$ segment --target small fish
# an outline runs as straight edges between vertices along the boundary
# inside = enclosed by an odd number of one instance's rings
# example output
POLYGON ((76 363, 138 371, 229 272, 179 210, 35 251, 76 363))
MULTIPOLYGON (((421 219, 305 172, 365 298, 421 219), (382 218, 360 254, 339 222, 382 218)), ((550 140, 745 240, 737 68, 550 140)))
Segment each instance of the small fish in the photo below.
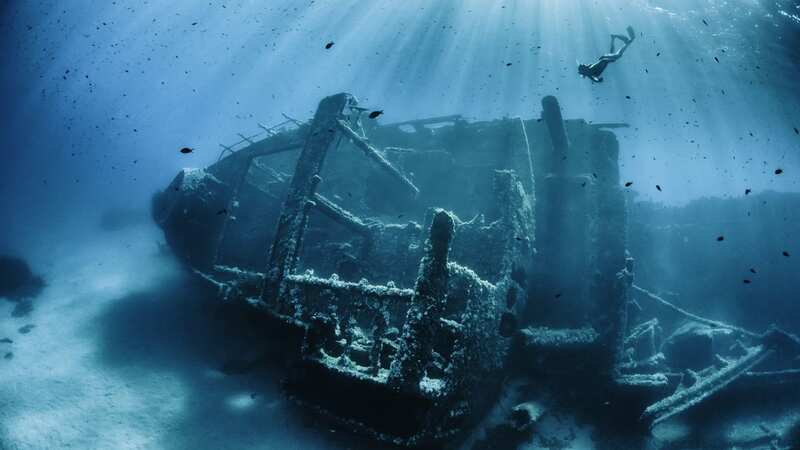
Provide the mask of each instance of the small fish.
POLYGON ((708 26, 708 24, 706 20, 704 19, 702 19, 703 24, 707 26, 708 26))
POLYGON ((743 279, 743 283, 746 284, 750 284, 751 282, 751 280, 749 279, 743 279))
POLYGON ((751 189, 747 188, 745 191, 745 195, 749 195, 752 191, 751 189))
POLYGON ((754 268, 750 268, 749 271, 754 274, 756 274, 757 273, 755 269, 754 268))
POLYGON ((510 62, 508 63, 506 63, 506 65, 507 67, 512 65, 512 63, 510 62))
POLYGON ((325 45, 325 49, 331 49, 333 47, 334 43, 335 42, 331 41, 329 42, 325 45))
POLYGON ((782 255, 786 257, 789 257, 790 255, 788 251, 782 251, 782 255))
POLYGON ((799 131, 797 127, 795 127, 793 128, 795 133, 799 135, 800 135, 800 129, 799 131))
POLYGON ((227 209, 224 208, 216 212, 216 215, 226 215, 228 213, 227 209))
POLYGON ((188 147, 184 147, 180 149, 180 153, 184 154, 188 154, 193 152, 195 150, 192 148, 188 147))
POLYGON ((194 22, 190 25, 195 26, 199 23, 198 22, 194 22))
POLYGON ((6 337, 7 338, 4 338, 0 339, 0 343, 6 343, 10 344, 13 343, 13 339, 12 341, 11 339, 6 337))
POLYGON ((656 188, 658 191, 662 191, 662 187, 661 189, 660 184, 659 186, 657 183, 656 188))
POLYGON ((718 236, 716 240, 719 242, 724 241, 724 236, 718 236))
POLYGON ((553 296, 557 299, 561 297, 562 295, 562 293, 557 293, 553 296))
POLYGON ((661 53, 659 52, 657 52, 656 56, 659 57, 661 53))
POLYGON ((629 181, 625 183, 624 186, 626 187, 630 187, 633 183, 632 181, 629 181))
POLYGON ((720 62, 718 58, 719 57, 714 56, 714 60, 718 63, 720 62))
POLYGON ((783 170, 779 168, 774 171, 774 173, 777 175, 779 175, 783 173, 783 170))
POLYGON ((36 325, 32 324, 28 324, 23 326, 18 329, 18 332, 22 334, 26 334, 30 332, 36 325))
POLYGON ((13 358, 14 354, 12 352, 8 352, 4 355, 4 359, 9 360, 11 360, 13 358))
POLYGON ((383 110, 377 110, 371 112, 368 117, 371 119, 374 119, 378 117, 383 114, 383 110))
POLYGON ((632 98, 628 95, 626 95, 625 97, 626 99, 630 99, 632 98))

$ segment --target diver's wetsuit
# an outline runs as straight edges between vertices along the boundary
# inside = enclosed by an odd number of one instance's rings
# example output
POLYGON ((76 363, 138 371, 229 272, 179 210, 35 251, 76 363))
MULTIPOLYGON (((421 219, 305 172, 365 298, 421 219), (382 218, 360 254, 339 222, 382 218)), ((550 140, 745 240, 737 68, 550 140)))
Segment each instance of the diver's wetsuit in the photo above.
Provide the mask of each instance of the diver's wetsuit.
POLYGON ((613 34, 611 36, 610 52, 600 57, 596 63, 589 65, 579 64, 578 70, 581 75, 589 78, 594 82, 603 82, 602 74, 610 62, 613 62, 619 59, 630 44, 634 40, 635 36, 633 28, 627 27, 628 36, 613 34), (624 45, 619 49, 615 51, 615 39, 621 40, 624 45))

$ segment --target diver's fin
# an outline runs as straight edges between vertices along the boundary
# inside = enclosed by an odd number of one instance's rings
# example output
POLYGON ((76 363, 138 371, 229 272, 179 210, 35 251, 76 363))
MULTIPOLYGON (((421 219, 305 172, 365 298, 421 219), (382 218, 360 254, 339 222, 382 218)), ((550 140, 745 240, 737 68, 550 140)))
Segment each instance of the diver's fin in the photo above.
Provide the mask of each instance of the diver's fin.
POLYGON ((626 28, 630 41, 633 41, 635 38, 635 32, 632 26, 629 26, 626 28))

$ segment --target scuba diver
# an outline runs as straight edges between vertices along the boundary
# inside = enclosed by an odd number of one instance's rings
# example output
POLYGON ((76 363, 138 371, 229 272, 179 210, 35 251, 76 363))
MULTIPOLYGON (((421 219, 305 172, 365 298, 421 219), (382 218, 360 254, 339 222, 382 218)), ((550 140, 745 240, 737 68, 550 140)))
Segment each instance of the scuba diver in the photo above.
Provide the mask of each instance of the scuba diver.
POLYGON ((628 25, 627 30, 628 36, 613 34, 611 36, 610 52, 600 57, 598 61, 590 65, 578 63, 578 73, 584 77, 588 77, 594 82, 603 82, 602 74, 609 63, 619 59, 630 44, 635 38, 635 34, 632 27, 628 25), (618 39, 623 42, 622 47, 615 51, 615 40, 618 39))

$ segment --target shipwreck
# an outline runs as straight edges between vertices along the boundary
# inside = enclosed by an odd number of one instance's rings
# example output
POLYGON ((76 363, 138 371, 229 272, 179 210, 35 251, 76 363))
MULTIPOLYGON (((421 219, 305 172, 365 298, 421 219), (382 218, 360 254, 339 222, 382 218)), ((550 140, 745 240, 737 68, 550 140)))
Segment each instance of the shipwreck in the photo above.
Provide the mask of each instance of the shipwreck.
MULTIPOLYGON (((153 216, 176 255, 218 290, 222 301, 244 305, 258 324, 283 343, 291 363, 283 386, 293 400, 348 430, 388 444, 407 447, 439 447, 482 439, 471 434, 506 388, 523 383, 545 389, 579 391, 588 404, 613 404, 608 419, 645 435, 654 426, 734 390, 793 384, 800 380, 797 337, 776 328, 757 332, 695 315, 634 283, 634 260, 626 250, 626 195, 619 176, 619 144, 613 130, 627 124, 564 120, 556 97, 543 98, 540 117, 471 121, 457 115, 386 124, 371 119, 353 96, 343 93, 324 98, 309 122, 290 119, 223 148, 218 161, 207 168, 185 169, 153 201, 153 216)), ((523 388, 509 414, 507 440, 530 432, 540 415, 523 388)))

